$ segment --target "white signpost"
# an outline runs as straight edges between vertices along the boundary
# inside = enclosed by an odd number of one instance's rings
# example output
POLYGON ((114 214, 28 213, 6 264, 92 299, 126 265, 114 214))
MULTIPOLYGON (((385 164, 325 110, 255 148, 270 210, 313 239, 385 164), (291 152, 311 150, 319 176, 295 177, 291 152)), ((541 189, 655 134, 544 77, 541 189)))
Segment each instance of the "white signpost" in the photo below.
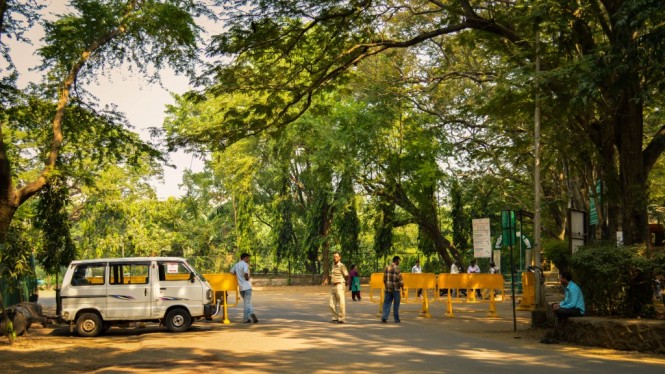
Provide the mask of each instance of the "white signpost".
POLYGON ((491 241, 490 218, 483 218, 479 219, 472 219, 473 238, 474 258, 490 258, 491 256, 492 245, 491 241))

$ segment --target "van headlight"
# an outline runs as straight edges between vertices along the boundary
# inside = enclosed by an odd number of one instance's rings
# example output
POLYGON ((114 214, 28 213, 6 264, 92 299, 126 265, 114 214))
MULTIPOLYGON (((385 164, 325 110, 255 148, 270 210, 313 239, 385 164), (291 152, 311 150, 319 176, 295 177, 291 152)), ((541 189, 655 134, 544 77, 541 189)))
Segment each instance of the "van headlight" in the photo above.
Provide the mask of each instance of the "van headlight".
POLYGON ((212 300, 213 292, 211 289, 208 289, 206 292, 206 299, 207 301, 211 301, 212 300))

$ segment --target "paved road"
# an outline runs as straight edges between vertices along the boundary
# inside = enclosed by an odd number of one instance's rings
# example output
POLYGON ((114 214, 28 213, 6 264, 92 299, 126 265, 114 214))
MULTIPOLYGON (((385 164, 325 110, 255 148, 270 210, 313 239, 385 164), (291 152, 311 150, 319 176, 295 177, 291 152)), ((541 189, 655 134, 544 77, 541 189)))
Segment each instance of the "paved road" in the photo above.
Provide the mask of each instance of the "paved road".
MULTIPOLYGON (((91 340, 67 336, 67 329, 62 327, 52 332, 53 339, 74 339, 84 345, 92 341, 107 348, 98 351, 98 363, 78 366, 82 370, 103 373, 118 372, 209 371, 217 369, 250 373, 285 372, 320 373, 337 371, 471 373, 489 372, 496 373, 534 372, 540 373, 665 373, 665 357, 559 345, 541 345, 532 337, 542 332, 529 332, 529 312, 518 312, 518 333, 513 332, 512 314, 509 301, 499 305, 500 320, 485 318, 486 304, 456 304, 456 318, 444 318, 444 303, 433 303, 431 319, 418 317, 419 306, 414 304, 402 305, 402 324, 381 324, 377 315, 378 305, 370 303, 366 291, 362 302, 353 302, 347 297, 348 323, 332 325, 327 309, 327 287, 284 287, 259 289, 254 291, 254 302, 260 323, 243 325, 240 305, 229 312, 233 324, 225 325, 218 322, 197 322, 193 330, 179 334, 166 333, 163 328, 152 326, 142 329, 110 329, 106 335, 91 340)), ((67 367, 54 363, 45 368, 54 371, 67 367)), ((79 347, 82 355, 86 347, 79 347)))

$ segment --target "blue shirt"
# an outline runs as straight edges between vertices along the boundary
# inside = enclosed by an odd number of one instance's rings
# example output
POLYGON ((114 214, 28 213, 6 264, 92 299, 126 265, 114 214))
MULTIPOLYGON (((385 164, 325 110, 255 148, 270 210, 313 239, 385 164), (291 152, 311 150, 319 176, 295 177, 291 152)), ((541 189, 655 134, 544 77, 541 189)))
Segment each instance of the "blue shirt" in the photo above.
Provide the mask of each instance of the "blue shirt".
POLYGON ((565 289, 564 299, 559 305, 560 308, 578 308, 583 316, 585 312, 585 306, 583 296, 580 288, 573 281, 569 281, 567 286, 565 289))

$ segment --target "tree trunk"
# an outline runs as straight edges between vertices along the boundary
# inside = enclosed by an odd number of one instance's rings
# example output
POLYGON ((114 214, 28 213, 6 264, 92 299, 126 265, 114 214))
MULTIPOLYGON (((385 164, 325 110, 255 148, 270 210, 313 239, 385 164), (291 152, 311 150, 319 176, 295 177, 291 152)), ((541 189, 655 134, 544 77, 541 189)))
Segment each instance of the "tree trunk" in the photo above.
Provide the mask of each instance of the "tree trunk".
POLYGON ((618 140, 621 190, 622 204, 622 227, 624 244, 628 245, 646 242, 648 237, 648 219, 646 185, 646 174, 644 168, 642 152, 643 138, 643 111, 642 104, 637 99, 637 86, 627 90, 617 113, 617 119, 621 134, 618 140))
POLYGON ((400 184, 395 184, 394 193, 391 197, 396 204, 411 214, 414 218, 417 224, 421 226, 424 231, 430 236, 434 243, 437 252, 444 260, 449 268, 453 262, 453 257, 458 257, 458 252, 452 245, 443 235, 440 229, 436 215, 433 211, 436 207, 430 206, 426 208, 419 208, 411 201, 403 189, 400 184), (429 212, 422 211, 425 209, 432 210, 429 212))
MULTIPOLYGON (((13 217, 18 207, 12 180, 10 163, 7 157, 6 150, 2 135, 2 128, 0 123, 0 258, 2 258, 4 251, 8 231, 13 217)), ((4 307, 4 296, 0 289, 0 310, 3 316, 5 326, 10 326, 10 321, 4 307)), ((14 333, 13 329, 8 329, 0 333, 6 334, 9 340, 10 344, 14 344, 14 333)))
POLYGON ((329 238, 332 222, 332 208, 326 201, 322 207, 322 217, 320 231, 319 235, 322 240, 321 244, 322 258, 322 285, 328 285, 330 280, 330 245, 329 238))

